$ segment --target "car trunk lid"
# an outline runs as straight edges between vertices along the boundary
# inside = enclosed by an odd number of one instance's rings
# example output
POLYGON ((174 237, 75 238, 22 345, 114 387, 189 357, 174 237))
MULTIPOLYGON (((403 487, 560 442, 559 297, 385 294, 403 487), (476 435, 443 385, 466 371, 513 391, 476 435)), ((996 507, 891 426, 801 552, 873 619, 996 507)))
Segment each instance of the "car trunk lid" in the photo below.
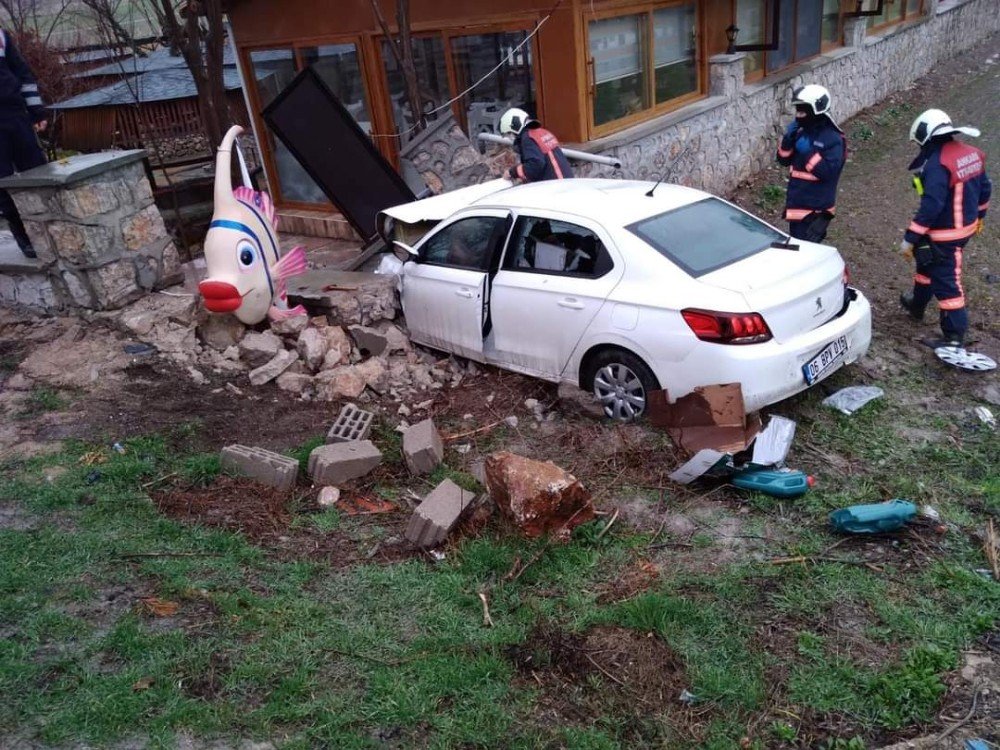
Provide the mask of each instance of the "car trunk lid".
POLYGON ((776 341, 783 342, 823 325, 842 311, 844 296, 844 263, 838 252, 832 247, 800 242, 800 250, 771 248, 699 278, 699 282, 741 293, 752 311, 763 315, 776 341))

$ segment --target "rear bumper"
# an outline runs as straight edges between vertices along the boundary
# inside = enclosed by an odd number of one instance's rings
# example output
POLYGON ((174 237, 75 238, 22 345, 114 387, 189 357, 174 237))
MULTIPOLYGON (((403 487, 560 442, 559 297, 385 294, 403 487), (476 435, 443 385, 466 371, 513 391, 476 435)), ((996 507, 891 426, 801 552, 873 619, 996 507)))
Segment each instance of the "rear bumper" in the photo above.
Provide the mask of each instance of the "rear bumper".
POLYGON ((854 363, 867 352, 871 339, 871 308, 867 299, 858 290, 854 290, 855 297, 840 315, 820 327, 782 343, 772 341, 744 346, 708 345, 694 347, 681 362, 653 362, 652 367, 661 384, 665 384, 672 400, 691 392, 696 387, 710 384, 741 383, 746 411, 751 412, 790 397, 810 387, 805 380, 802 367, 829 344, 842 336, 846 337, 848 345, 847 353, 838 363, 822 374, 817 382, 821 382, 844 365, 854 363))

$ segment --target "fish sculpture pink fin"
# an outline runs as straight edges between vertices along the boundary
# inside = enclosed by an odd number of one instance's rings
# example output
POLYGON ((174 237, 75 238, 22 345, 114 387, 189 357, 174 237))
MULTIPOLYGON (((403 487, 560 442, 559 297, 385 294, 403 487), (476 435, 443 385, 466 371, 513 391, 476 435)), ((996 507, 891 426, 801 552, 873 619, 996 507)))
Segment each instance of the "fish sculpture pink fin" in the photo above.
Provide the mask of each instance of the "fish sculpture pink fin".
POLYGON ((279 281, 283 281, 292 276, 302 273, 307 270, 307 261, 304 247, 300 246, 296 246, 283 255, 277 263, 273 266, 272 271, 273 276, 279 281))
POLYGON ((276 233, 278 230, 278 217, 273 202, 268 193, 260 191, 256 191, 248 187, 242 186, 234 189, 233 193, 236 199, 249 205, 254 206, 266 216, 276 233))
POLYGON ((272 321, 279 321, 300 315, 306 315, 307 311, 302 305, 298 305, 293 308, 287 308, 287 294, 283 289, 276 297, 275 303, 270 306, 267 313, 268 319, 272 321))

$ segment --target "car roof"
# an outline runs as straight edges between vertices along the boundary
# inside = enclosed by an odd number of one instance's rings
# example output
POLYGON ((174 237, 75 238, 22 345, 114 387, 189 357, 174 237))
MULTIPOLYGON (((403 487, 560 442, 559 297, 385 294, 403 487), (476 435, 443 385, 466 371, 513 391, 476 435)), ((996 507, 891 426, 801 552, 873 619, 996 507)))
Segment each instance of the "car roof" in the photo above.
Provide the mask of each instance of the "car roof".
POLYGON ((706 192, 674 184, 662 183, 657 186, 652 197, 646 196, 655 182, 594 178, 575 178, 560 180, 549 180, 512 187, 483 197, 471 202, 472 206, 523 209, 542 209, 600 219, 603 224, 624 226, 647 217, 659 214, 712 196, 706 192))

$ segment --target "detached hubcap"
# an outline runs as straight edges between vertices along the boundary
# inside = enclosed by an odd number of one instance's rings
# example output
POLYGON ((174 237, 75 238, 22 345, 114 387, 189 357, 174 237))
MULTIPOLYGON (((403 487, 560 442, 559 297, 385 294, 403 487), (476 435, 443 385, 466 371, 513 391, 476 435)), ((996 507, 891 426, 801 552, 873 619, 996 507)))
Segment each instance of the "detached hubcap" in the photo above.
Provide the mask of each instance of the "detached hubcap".
POLYGON ((646 401, 644 388, 638 376, 625 365, 616 363, 607 365, 598 371, 594 380, 594 393, 602 404, 606 415, 616 420, 626 422, 632 421, 644 413, 646 401))

